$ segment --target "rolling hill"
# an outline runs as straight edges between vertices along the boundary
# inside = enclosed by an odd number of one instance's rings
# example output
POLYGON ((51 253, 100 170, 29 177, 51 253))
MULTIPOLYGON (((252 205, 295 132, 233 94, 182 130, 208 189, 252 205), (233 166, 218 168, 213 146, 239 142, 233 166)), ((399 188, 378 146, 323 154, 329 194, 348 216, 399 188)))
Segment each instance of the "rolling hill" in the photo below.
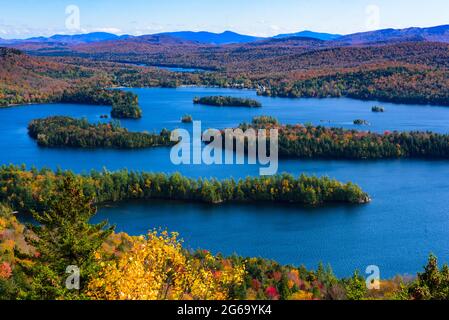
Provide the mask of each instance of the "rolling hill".
POLYGON ((66 44, 72 44, 91 43, 104 41, 126 39, 132 36, 127 35, 119 36, 111 33, 101 32, 94 32, 94 33, 67 35, 58 34, 50 37, 35 37, 24 39, 0 39, 0 44, 11 44, 34 43, 43 43, 66 44))
POLYGON ((27 55, 16 49, 6 48, 0 47, 0 107, 5 105, 41 102, 50 102, 55 100, 67 89, 78 84, 85 84, 97 82, 98 71, 83 67, 73 65, 69 65, 27 55))
POLYGON ((73 35, 55 35, 48 38, 31 38, 27 41, 50 42, 54 42, 75 43, 88 43, 104 41, 113 40, 117 40, 131 37, 127 35, 119 36, 114 34, 102 32, 96 32, 94 33, 83 34, 73 35))

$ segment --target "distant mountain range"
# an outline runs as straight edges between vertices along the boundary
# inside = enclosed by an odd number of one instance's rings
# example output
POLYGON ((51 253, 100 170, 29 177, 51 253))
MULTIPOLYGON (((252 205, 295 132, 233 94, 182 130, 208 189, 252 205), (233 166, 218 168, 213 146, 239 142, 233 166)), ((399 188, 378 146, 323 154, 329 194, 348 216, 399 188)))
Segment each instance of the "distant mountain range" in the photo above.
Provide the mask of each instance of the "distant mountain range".
POLYGON ((275 38, 281 38, 300 37, 311 38, 326 41, 335 40, 343 36, 342 35, 325 33, 321 33, 310 31, 303 31, 296 33, 282 34, 272 37, 275 38))
POLYGON ((50 37, 34 37, 26 39, 17 39, 9 40, 0 38, 0 43, 17 43, 26 42, 45 43, 49 42, 56 43, 66 43, 73 44, 88 43, 99 42, 103 41, 116 40, 130 38, 131 36, 127 35, 119 36, 114 34, 103 32, 94 32, 94 33, 71 35, 54 35, 50 37))
POLYGON ((129 39, 136 41, 148 41, 148 39, 179 39, 188 42, 204 44, 216 45, 239 44, 250 43, 262 40, 296 38, 306 38, 324 41, 339 44, 347 44, 352 45, 381 42, 416 41, 429 41, 449 43, 449 24, 435 27, 425 28, 387 29, 346 35, 312 32, 314 31, 303 31, 296 33, 282 34, 269 38, 263 38, 240 34, 230 31, 226 31, 222 33, 184 31, 178 32, 169 32, 152 35, 138 36, 125 35, 119 36, 114 34, 102 32, 74 35, 56 35, 49 37, 37 37, 19 40, 12 40, 0 39, 0 45, 12 45, 26 43, 52 43, 72 45, 129 39))
POLYGON ((378 42, 405 41, 423 41, 442 42, 449 43, 449 25, 444 25, 435 27, 425 28, 387 29, 369 32, 359 33, 343 36, 337 39, 337 41, 352 44, 358 44, 378 42))
POLYGON ((131 36, 127 35, 119 36, 114 34, 103 32, 97 32, 93 33, 84 34, 76 35, 55 35, 51 37, 47 38, 39 37, 41 38, 32 38, 28 40, 44 41, 63 42, 67 42, 74 43, 72 42, 83 43, 99 42, 102 41, 115 40, 128 38, 131 36))

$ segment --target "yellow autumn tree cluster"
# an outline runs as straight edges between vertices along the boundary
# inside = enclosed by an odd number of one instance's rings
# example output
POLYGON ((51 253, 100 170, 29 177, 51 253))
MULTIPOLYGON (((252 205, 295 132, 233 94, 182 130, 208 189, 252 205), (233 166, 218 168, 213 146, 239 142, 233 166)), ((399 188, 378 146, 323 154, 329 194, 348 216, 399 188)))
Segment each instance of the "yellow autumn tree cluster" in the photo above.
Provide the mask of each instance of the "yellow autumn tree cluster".
POLYGON ((245 270, 244 265, 235 265, 218 260, 208 252, 199 258, 185 251, 176 233, 160 232, 153 231, 146 237, 133 238, 131 249, 109 261, 105 262, 99 253, 101 271, 89 282, 87 295, 93 299, 108 300, 177 300, 181 299, 210 300, 222 300, 229 299, 229 293, 232 288, 241 284, 244 280, 245 270))

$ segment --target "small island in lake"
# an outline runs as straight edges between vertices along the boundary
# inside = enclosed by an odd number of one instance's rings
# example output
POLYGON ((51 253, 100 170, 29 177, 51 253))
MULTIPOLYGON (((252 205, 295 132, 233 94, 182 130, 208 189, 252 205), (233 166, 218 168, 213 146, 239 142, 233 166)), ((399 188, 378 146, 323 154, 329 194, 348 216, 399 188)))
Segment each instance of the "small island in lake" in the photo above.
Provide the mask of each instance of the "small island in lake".
POLYGON ((193 121, 193 117, 190 115, 184 115, 181 120, 183 124, 184 123, 192 123, 193 121))
POLYGON ((194 104, 198 104, 214 106, 225 106, 240 107, 259 108, 263 105, 258 101, 253 99, 245 98, 239 98, 227 96, 209 96, 205 97, 195 97, 193 101, 194 104))
POLYGON ((382 113, 385 112, 385 108, 381 106, 373 106, 372 108, 372 112, 378 113, 382 113))
POLYGON ((275 125, 275 126, 279 125, 279 123, 277 119, 271 116, 259 116, 253 118, 252 123, 253 125, 261 127, 261 126, 266 125, 275 125))
POLYGON ((92 148, 105 148, 132 149, 162 146, 172 146, 174 143, 170 141, 170 131, 163 129, 159 134, 142 132, 129 132, 126 128, 122 128, 118 121, 107 123, 89 124, 87 120, 83 119, 79 120, 68 117, 57 116, 43 119, 32 120, 28 126, 28 132, 31 137, 36 140, 39 146, 48 147, 92 148))

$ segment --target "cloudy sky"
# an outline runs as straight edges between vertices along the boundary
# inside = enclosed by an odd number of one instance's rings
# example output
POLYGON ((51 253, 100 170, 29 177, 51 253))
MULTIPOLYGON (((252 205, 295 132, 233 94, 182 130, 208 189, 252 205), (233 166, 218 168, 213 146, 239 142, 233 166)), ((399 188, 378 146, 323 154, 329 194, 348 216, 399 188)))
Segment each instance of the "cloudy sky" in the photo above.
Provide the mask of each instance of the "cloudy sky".
POLYGON ((223 1, 211 0, 86 0, 0 0, 0 38, 22 38, 43 35, 83 33, 97 31, 136 35, 185 30, 220 32, 230 30, 250 35, 265 36, 307 30, 345 34, 383 28, 403 28, 413 26, 431 26, 449 24, 449 0, 259 0, 229 0, 223 1))

